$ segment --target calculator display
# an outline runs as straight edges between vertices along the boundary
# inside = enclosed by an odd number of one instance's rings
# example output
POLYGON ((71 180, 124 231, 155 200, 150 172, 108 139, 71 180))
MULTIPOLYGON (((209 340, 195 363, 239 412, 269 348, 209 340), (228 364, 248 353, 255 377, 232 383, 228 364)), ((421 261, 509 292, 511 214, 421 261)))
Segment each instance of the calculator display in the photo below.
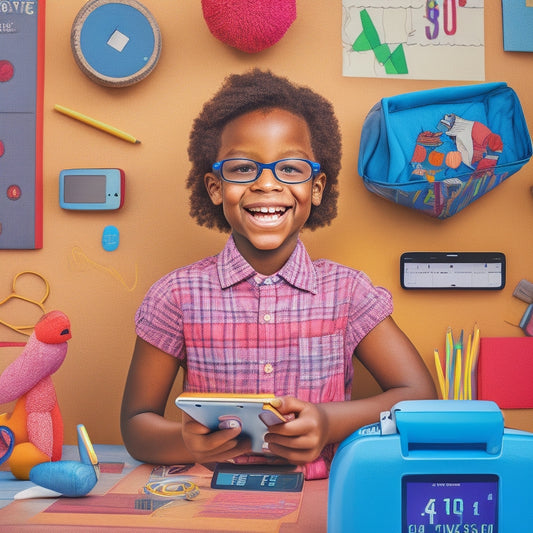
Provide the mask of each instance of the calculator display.
POLYGON ((220 463, 215 470, 212 480, 211 487, 220 489, 235 490, 297 492, 302 490, 303 482, 303 472, 299 471, 294 471, 294 468, 286 469, 264 465, 242 465, 224 464, 220 463))
POLYGON ((498 476, 490 474, 474 475, 469 474, 455 475, 431 475, 408 475, 403 477, 402 482, 403 517, 402 533, 435 532, 475 532, 498 533, 498 476))

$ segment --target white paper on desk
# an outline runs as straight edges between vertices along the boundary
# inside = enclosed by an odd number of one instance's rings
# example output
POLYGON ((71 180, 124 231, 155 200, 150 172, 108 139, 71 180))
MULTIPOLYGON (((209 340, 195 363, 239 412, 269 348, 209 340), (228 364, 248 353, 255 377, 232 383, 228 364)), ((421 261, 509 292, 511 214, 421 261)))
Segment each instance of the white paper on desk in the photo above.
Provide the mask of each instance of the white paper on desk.
POLYGON ((63 496, 61 493, 36 485, 19 492, 14 495, 14 500, 28 499, 37 498, 55 498, 63 496))

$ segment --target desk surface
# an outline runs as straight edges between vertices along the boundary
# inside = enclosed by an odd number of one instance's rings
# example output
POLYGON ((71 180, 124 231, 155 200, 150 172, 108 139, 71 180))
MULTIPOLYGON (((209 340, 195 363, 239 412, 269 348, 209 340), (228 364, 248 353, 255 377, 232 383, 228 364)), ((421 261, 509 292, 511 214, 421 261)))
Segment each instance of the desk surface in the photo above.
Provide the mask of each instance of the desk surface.
MULTIPOLYGON (((155 470, 153 466, 140 463, 129 456, 123 446, 94 445, 102 470, 98 483, 87 497, 81 498, 37 499, 13 501, 14 494, 31 486, 32 482, 16 480, 9 471, 0 471, 0 526, 9 525, 9 532, 24 531, 72 531, 73 527, 82 532, 124 530, 161 531, 166 529, 174 531, 267 532, 325 532, 327 528, 327 480, 305 482, 303 493, 272 493, 220 491, 201 486, 198 501, 173 500, 163 507, 155 506, 153 511, 145 507, 155 501, 143 493, 143 486, 154 474, 155 470)), ((79 460, 76 446, 64 446, 63 460, 79 460)), ((199 485, 209 479, 209 471, 196 465, 193 470, 201 473, 199 485)))

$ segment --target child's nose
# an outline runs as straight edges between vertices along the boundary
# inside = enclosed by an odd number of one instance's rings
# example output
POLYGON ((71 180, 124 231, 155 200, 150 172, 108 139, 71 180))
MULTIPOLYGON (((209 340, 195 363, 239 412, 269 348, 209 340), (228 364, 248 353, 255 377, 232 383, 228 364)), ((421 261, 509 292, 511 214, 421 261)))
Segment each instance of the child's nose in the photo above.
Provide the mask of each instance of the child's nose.
POLYGON ((263 169, 259 177, 252 185, 256 188, 265 190, 278 189, 282 188, 282 184, 275 176, 272 169, 263 169))

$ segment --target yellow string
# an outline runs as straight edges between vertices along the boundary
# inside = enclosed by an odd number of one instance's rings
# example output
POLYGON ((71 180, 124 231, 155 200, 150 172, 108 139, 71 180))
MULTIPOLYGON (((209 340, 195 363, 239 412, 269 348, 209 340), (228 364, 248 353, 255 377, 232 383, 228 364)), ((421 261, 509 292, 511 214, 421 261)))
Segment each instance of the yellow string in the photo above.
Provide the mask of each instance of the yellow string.
POLYGON ((72 250, 72 256, 75 264, 79 266, 83 263, 85 263, 95 269, 107 273, 120 283, 128 292, 132 292, 136 289, 138 281, 138 267, 135 263, 135 278, 132 286, 128 285, 121 274, 114 268, 105 266, 89 258, 79 246, 75 246, 72 250))
MULTIPOLYGON (((46 278, 37 272, 31 271, 22 271, 14 276, 12 284, 12 292, 0 302, 0 307, 13 299, 21 300, 36 306, 41 310, 43 314, 46 313, 44 303, 48 297, 50 292, 50 285, 46 278), (44 283, 45 289, 44 294, 40 300, 33 299, 16 293, 16 284, 18 279, 25 275, 32 275, 37 277, 44 283)), ((17 326, 0 319, 0 324, 18 333, 28 336, 31 334, 25 330, 32 330, 35 324, 17 326)))

